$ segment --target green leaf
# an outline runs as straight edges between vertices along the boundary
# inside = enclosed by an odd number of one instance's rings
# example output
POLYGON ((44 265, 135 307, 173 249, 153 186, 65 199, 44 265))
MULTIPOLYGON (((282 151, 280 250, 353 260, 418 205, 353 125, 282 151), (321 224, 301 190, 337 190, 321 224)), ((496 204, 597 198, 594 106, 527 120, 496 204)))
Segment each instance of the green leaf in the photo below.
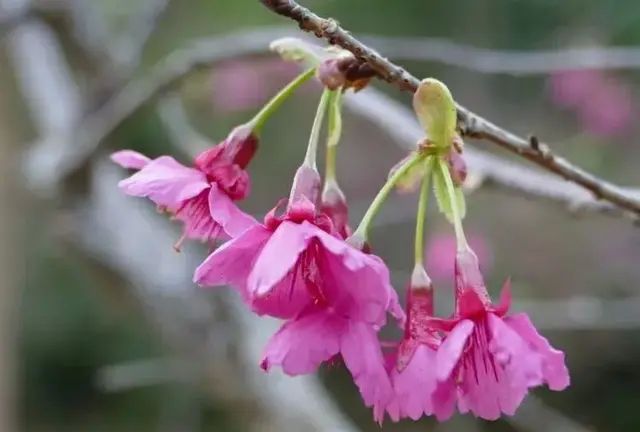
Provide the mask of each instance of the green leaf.
POLYGON ((308 67, 317 67, 319 64, 323 55, 320 48, 314 45, 308 43, 300 39, 292 37, 285 37, 271 41, 269 48, 280 55, 283 60, 302 63, 308 67))
MULTIPOLYGON (((453 210, 453 205, 452 200, 447 188, 447 184, 442 172, 441 169, 433 169, 433 181, 434 191, 440 212, 443 213, 449 222, 454 223, 453 210)), ((465 198, 461 188, 459 187, 454 187, 454 196, 453 198, 461 220, 464 219, 466 212, 466 207, 465 198)), ((440 161, 437 163, 444 163, 440 161)))
POLYGON ((336 146, 339 142, 342 132, 342 118, 341 114, 342 100, 342 93, 340 89, 332 92, 329 104, 328 125, 328 129, 327 146, 329 147, 336 146))
POLYGON ((426 132, 428 140, 437 147, 442 148, 448 148, 452 143, 456 133, 457 113, 455 102, 447 86, 438 80, 431 78, 427 78, 422 81, 414 95, 413 100, 413 106, 419 121, 426 132))

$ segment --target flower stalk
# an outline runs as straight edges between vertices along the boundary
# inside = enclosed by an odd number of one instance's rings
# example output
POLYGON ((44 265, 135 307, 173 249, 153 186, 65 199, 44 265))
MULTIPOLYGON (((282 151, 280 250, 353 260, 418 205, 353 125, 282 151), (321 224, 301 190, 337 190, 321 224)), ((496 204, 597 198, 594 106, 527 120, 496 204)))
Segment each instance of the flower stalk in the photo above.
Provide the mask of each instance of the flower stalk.
POLYGON ((368 231, 373 220, 386 200, 389 194, 394 187, 413 167, 424 159, 424 154, 417 152, 410 157, 396 170, 382 187, 365 213, 359 225, 351 237, 356 242, 366 242, 368 235, 368 231))
POLYGON ((464 251, 470 249, 463 229, 460 211, 458 207, 458 202, 452 179, 446 162, 442 159, 438 157, 437 162, 437 169, 439 169, 444 179, 448 195, 450 202, 454 228, 456 238, 457 248, 458 251, 464 251))
POLYGON ((429 195, 429 188, 434 161, 434 157, 427 157, 424 162, 425 168, 420 190, 416 219, 416 223, 414 245, 415 266, 421 265, 424 261, 424 232, 427 206, 429 195))
POLYGON ((294 91, 315 75, 315 68, 310 68, 296 77, 276 94, 272 99, 268 101, 260 111, 252 118, 247 125, 250 126, 255 134, 259 134, 266 122, 275 111, 292 95, 294 91))

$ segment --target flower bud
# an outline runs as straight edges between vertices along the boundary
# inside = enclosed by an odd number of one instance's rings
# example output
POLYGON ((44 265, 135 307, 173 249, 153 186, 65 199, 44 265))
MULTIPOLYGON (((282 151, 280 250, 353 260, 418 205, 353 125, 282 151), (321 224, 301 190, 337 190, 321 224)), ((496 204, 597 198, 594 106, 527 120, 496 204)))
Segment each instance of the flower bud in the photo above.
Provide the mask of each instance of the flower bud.
POLYGON ((446 161, 453 181, 456 186, 461 186, 464 182, 468 174, 466 162, 461 154, 452 147, 449 151, 446 156, 446 161))
POLYGON ((342 50, 334 57, 323 60, 318 67, 316 74, 318 78, 324 86, 331 90, 336 90, 342 88, 348 88, 353 87, 356 91, 365 87, 376 73, 369 65, 358 60, 352 53, 342 50))
POLYGON ((253 157, 257 149, 259 141, 258 138, 250 127, 246 125, 241 125, 232 130, 225 140, 209 149, 204 151, 198 155, 195 161, 195 165, 201 170, 208 173, 222 165, 234 164, 243 170, 247 166, 253 157))
POLYGON ((326 181, 322 194, 320 210, 328 216, 331 220, 335 229, 343 238, 347 238, 351 234, 351 230, 348 224, 348 207, 345 196, 337 183, 333 180, 326 181))
POLYGON ((291 205, 302 199, 303 197, 315 204, 317 201, 319 196, 321 181, 320 175, 316 169, 306 164, 302 164, 298 169, 295 174, 289 200, 289 205, 291 205))

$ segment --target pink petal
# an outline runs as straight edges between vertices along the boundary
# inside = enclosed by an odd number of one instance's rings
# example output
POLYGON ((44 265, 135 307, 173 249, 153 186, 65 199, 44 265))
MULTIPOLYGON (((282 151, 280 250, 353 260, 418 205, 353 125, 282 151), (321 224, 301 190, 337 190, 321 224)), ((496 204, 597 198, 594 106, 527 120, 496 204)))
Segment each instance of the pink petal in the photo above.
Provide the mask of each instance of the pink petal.
POLYGON ((208 256, 196 269, 194 277, 194 282, 200 285, 214 286, 231 284, 236 288, 243 290, 246 284, 246 279, 258 255, 272 233, 260 225, 255 225, 239 236, 225 243, 208 256))
POLYGON ((418 420, 423 415, 432 415, 434 411, 432 401, 432 395, 435 391, 438 383, 435 375, 436 355, 436 351, 421 343, 416 349, 411 359, 405 368, 400 372, 395 368, 392 370, 391 377, 393 384, 396 402, 398 404, 401 417, 408 417, 414 420, 418 420))
POLYGON ((433 413, 440 422, 447 420, 453 415, 456 406, 457 392, 457 387, 453 379, 451 378, 443 382, 439 382, 434 393, 432 395, 433 413))
POLYGON ((267 372, 274 365, 281 366, 283 371, 289 375, 297 375, 311 373, 315 371, 321 363, 328 360, 340 351, 340 338, 346 322, 333 314, 322 312, 316 312, 288 322, 282 326, 278 332, 268 341, 261 364, 267 372))
MULTIPOLYGON (((361 393, 366 406, 373 406, 379 409, 387 404, 393 396, 393 390, 387 373, 384 366, 384 360, 378 339, 373 327, 361 322, 351 321, 341 340, 341 351, 343 359, 361 393)), ((379 418, 384 414, 378 411, 374 413, 374 417, 379 418)))
POLYGON ((436 375, 439 381, 446 381, 452 374, 462 355, 466 343, 474 328, 474 323, 469 320, 462 320, 457 324, 444 340, 438 349, 436 357, 436 375))
POLYGON ((253 217, 245 213, 239 209, 227 194, 222 191, 214 184, 212 184, 209 195, 209 209, 212 217, 217 223, 221 225, 224 231, 232 238, 236 237, 251 227, 259 223, 253 217))
POLYGON ((131 150, 123 150, 112 153, 110 157, 112 161, 124 168, 131 169, 141 169, 149 163, 151 159, 144 155, 138 152, 131 150))
POLYGON ((181 203, 188 199, 196 196, 201 192, 209 187, 206 177, 202 172, 182 165, 169 156, 163 156, 150 162, 135 174, 119 183, 120 188, 126 193, 133 196, 148 197, 157 204, 172 209, 179 207, 181 203))
POLYGON ((258 296, 268 294, 278 282, 282 281, 297 263, 302 252, 307 248, 310 238, 309 231, 320 230, 312 225, 301 225, 285 220, 274 232, 256 261, 248 279, 248 290, 258 296))
POLYGON ((312 234, 320 240, 324 248, 324 259, 322 263, 323 277, 325 281, 324 290, 333 298, 333 302, 338 309, 352 318, 382 326, 385 321, 386 311, 390 310, 401 322, 405 318, 396 293, 390 283, 389 271, 383 261, 378 256, 366 254, 352 247, 342 240, 336 238, 322 231, 318 230, 312 234))
POLYGON ((558 391, 564 390, 570 383, 570 377, 565 362, 565 356, 563 352, 555 349, 549 344, 548 340, 539 334, 527 315, 523 313, 504 318, 505 323, 509 326, 516 332, 542 356, 543 360, 543 370, 544 378, 550 389, 558 391))
POLYGON ((303 270, 301 264, 296 266, 281 280, 274 285, 270 291, 262 295, 258 295, 253 291, 249 291, 251 294, 251 306, 253 311, 259 315, 266 315, 282 319, 290 319, 295 317, 313 305, 314 300, 307 289, 306 283, 303 279, 303 270))
POLYGON ((513 415, 527 393, 529 387, 539 384, 540 380, 539 370, 540 366, 539 358, 524 345, 518 335, 511 331, 496 315, 488 314, 487 320, 477 324, 471 339, 472 344, 465 355, 459 407, 461 411, 471 411, 474 415, 489 420, 495 420, 503 414, 513 415))
POLYGON ((524 339, 500 318, 493 314, 488 314, 487 319, 492 338, 489 345, 489 349, 494 356, 497 362, 505 368, 513 385, 519 388, 526 387, 534 387, 543 384, 542 367, 542 357, 529 346, 524 339))
POLYGON ((511 284, 511 280, 508 278, 504 283, 501 292, 499 302, 495 309, 495 313, 499 316, 504 316, 509 310, 511 306, 512 300, 511 284))

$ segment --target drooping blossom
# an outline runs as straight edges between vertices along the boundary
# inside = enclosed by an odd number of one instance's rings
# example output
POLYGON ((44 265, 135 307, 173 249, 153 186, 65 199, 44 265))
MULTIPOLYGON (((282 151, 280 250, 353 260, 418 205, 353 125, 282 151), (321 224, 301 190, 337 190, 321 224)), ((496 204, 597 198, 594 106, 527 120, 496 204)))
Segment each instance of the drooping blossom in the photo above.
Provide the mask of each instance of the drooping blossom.
MULTIPOLYGON (((424 415, 435 415, 439 421, 444 421, 453 414, 456 402, 456 389, 453 377, 439 383, 436 374, 436 354, 441 342, 440 332, 428 324, 434 313, 432 284, 423 267, 415 266, 408 292, 406 312, 407 317, 402 338, 388 358, 388 368, 394 392, 394 396, 384 408, 394 422, 404 418, 417 420, 424 415)), ((383 419, 381 415, 376 420, 381 423, 383 419)), ((377 412, 385 412, 381 408, 377 412)))
MULTIPOLYGON (((437 233, 429 239, 426 248, 426 266, 430 275, 437 281, 450 280, 454 274, 454 265, 456 253, 456 240, 454 234, 445 233, 437 233)), ((482 271, 490 271, 492 265, 493 257, 490 245, 484 236, 477 232, 469 234, 469 242, 477 254, 482 264, 482 271)))
POLYGON ((298 171, 289 203, 283 215, 278 215, 282 203, 265 216, 264 223, 255 225, 214 251, 196 270, 194 280, 201 285, 232 285, 240 292, 243 299, 255 313, 287 320, 267 344, 261 364, 267 372, 272 366, 280 366, 285 373, 292 375, 311 373, 322 363, 340 354, 356 383, 367 406, 383 406, 392 394, 391 385, 385 367, 377 333, 385 323, 387 311, 394 313, 402 320, 403 315, 395 292, 390 284, 388 269, 380 258, 365 253, 353 247, 342 239, 327 216, 316 211, 314 204, 317 188, 304 170, 298 171))
POLYGON ((502 414, 513 415, 530 388, 546 384, 553 390, 564 390, 570 383, 563 353, 553 348, 546 339, 539 334, 525 313, 507 316, 510 305, 510 292, 509 283, 505 283, 499 304, 492 305, 479 269, 477 257, 471 249, 458 252, 456 259, 456 307, 454 318, 450 320, 442 320, 437 324, 449 332, 438 350, 436 357, 437 379, 442 383, 452 379, 458 383, 458 407, 461 412, 470 412, 479 417, 494 421, 502 414))
POLYGON ((162 210, 170 213, 184 224, 184 235, 176 245, 177 249, 184 238, 212 241, 223 234, 234 237, 256 222, 237 207, 234 202, 245 198, 249 192, 249 176, 245 169, 257 147, 258 141, 254 134, 247 127, 238 127, 221 143, 203 152, 195 159, 193 167, 183 165, 170 156, 162 156, 152 160, 141 154, 130 150, 125 150, 114 153, 111 157, 113 161, 125 168, 139 170, 119 183, 119 187, 128 195, 149 198, 162 210))

